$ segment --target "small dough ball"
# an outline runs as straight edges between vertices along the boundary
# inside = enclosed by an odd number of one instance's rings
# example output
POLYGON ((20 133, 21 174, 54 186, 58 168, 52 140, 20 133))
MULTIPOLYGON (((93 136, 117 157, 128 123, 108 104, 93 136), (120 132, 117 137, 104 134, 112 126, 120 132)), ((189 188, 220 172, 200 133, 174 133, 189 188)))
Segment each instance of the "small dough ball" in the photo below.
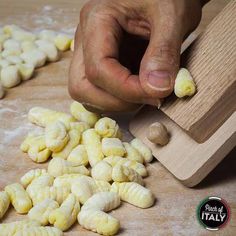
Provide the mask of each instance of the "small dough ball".
POLYGON ((22 41, 21 43, 21 47, 23 52, 27 52, 32 51, 32 50, 37 48, 37 45, 32 41, 22 41))
POLYGON ((162 146, 166 145, 169 141, 169 137, 167 129, 162 123, 156 122, 152 124, 151 124, 148 129, 147 133, 146 137, 147 135, 148 140, 155 144, 158 144, 162 146))
POLYGON ((38 38, 44 40, 51 41, 49 42, 54 42, 54 40, 56 37, 56 32, 51 30, 43 30, 38 34, 38 38))
POLYGON ((7 88, 11 88, 17 86, 19 83, 20 85, 21 80, 19 72, 17 66, 13 65, 5 67, 1 71, 1 81, 3 86, 7 88))
POLYGON ((21 63, 17 65, 17 67, 19 71, 21 78, 23 81, 31 79, 34 73, 35 68, 34 67, 32 64, 23 63, 23 64, 21 63))
POLYGON ((108 182, 112 180, 112 166, 108 163, 104 161, 101 161, 99 162, 93 167, 91 171, 91 175, 95 180, 99 180, 106 181, 108 182))
POLYGON ((44 40, 38 40, 36 41, 35 42, 35 43, 41 51, 43 51, 47 56, 48 61, 53 62, 57 61, 59 59, 59 55, 58 51, 56 47, 52 42, 44 40))
POLYGON ((25 61, 25 63, 29 64, 33 64, 35 68, 41 67, 41 66, 45 65, 47 57, 45 53, 38 49, 35 49, 27 52, 25 52, 21 54, 21 58, 25 61))
POLYGON ((2 99, 5 95, 5 90, 0 82, 0 99, 2 99))
POLYGON ((18 56, 10 55, 12 56, 8 56, 4 58, 11 64, 13 64, 13 65, 22 63, 22 59, 18 56))
POLYGON ((64 51, 69 50, 70 48, 70 46, 72 39, 68 36, 64 34, 58 34, 54 40, 55 46, 59 49, 57 50, 64 51))

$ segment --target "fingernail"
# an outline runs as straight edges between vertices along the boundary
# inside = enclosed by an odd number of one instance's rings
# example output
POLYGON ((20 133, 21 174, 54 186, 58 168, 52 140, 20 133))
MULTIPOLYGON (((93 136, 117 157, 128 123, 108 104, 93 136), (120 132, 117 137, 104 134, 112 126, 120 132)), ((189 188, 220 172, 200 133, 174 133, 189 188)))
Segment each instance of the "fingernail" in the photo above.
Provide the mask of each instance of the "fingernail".
POLYGON ((160 91, 165 91, 170 89, 171 87, 171 77, 169 73, 170 72, 162 71, 153 71, 148 74, 148 85, 153 89, 160 91))

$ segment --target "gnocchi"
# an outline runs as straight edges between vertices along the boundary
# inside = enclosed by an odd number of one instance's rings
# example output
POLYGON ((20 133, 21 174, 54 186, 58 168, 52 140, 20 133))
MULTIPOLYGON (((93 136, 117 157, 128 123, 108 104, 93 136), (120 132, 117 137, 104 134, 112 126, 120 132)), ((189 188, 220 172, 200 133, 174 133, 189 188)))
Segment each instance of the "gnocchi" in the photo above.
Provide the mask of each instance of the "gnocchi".
POLYGON ((94 195, 86 201, 86 202, 81 209, 81 211, 78 215, 78 220, 80 224, 81 225, 87 229, 88 229, 103 235, 113 235, 117 233, 119 229, 120 225, 119 221, 106 213, 104 212, 107 212, 118 207, 120 204, 120 199, 118 195, 111 192, 102 192, 94 195))
POLYGON ((85 146, 88 157, 89 165, 90 163, 91 167, 95 166, 98 162, 102 160, 104 157, 102 150, 101 138, 96 132, 94 129, 89 129, 82 133, 82 144, 86 145, 85 146))
POLYGON ((12 183, 14 184, 7 185, 5 188, 6 193, 9 195, 10 199, 11 202, 16 211, 21 214, 27 213, 32 207, 32 203, 30 198, 28 194, 23 187, 23 186, 18 183, 12 183))
POLYGON ((78 120, 84 122, 89 123, 87 124, 91 127, 94 127, 95 123, 99 120, 100 116, 97 114, 89 111, 85 109, 85 108, 81 103, 77 102, 73 102, 70 107, 71 114, 78 120))
POLYGON ((77 181, 73 183, 71 187, 71 192, 75 194, 78 198, 81 204, 83 204, 94 194, 99 192, 110 191, 110 187, 111 187, 109 183, 105 181, 98 181, 91 179, 93 178, 88 178, 80 177, 80 178, 76 180, 77 181))
POLYGON ((46 174, 46 169, 33 169, 31 170, 24 174, 25 175, 21 177, 20 181, 22 185, 26 188, 35 178, 37 178, 42 175, 46 174))
POLYGON ((37 221, 39 221, 40 225, 45 226, 49 224, 49 216, 52 211, 58 208, 59 208, 59 204, 55 201, 51 199, 45 199, 45 200, 37 204, 32 208, 31 209, 28 213, 28 215, 29 219, 37 221))
POLYGON ((73 129, 68 132, 69 140, 65 147, 60 151, 58 152, 53 152, 52 157, 55 158, 67 159, 69 155, 76 146, 80 143, 81 135, 81 133, 77 131, 79 130, 73 129))
POLYGON ((74 164, 70 162, 60 158, 54 158, 49 162, 48 169, 48 173, 55 177, 66 174, 77 174, 89 175, 89 171, 85 166, 81 165, 74 164))
POLYGON ((64 201, 59 208, 55 209, 50 213, 49 218, 49 222, 56 227, 63 231, 67 230, 72 225, 75 223, 77 216, 80 210, 80 206, 79 202, 74 194, 69 194, 67 198, 64 201))
POLYGON ((10 198, 6 191, 1 191, 0 194, 0 219, 2 218, 8 209, 10 204, 10 198))
POLYGON ((55 122, 46 126, 45 131, 45 141, 47 148, 53 152, 58 152, 60 151, 65 147, 69 140, 70 139, 65 126, 62 122, 58 121, 55 122))
POLYGON ((116 138, 103 138, 102 141, 102 151, 105 156, 113 156, 111 155, 118 156, 124 156, 126 152, 126 151, 120 139, 116 138))
POLYGON ((142 208, 146 208, 151 207, 154 203, 155 199, 153 195, 150 190, 144 187, 137 183, 133 182, 126 182, 122 183, 114 182, 111 187, 111 191, 114 192, 118 193, 121 199, 122 200, 127 202, 138 207, 142 208))

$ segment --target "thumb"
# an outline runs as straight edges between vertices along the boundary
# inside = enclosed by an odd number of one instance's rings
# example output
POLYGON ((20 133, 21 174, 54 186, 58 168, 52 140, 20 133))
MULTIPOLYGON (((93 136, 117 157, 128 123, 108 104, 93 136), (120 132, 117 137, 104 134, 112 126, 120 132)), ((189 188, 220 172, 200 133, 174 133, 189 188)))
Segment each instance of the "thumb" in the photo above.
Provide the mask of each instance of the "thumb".
POLYGON ((167 96, 173 91, 174 83, 177 73, 179 69, 180 57, 181 46, 183 38, 181 30, 179 26, 176 22, 170 23, 171 19, 159 19, 154 20, 152 24, 150 42, 141 62, 139 75, 142 88, 144 89, 144 91, 152 97, 157 97, 162 98, 167 96))

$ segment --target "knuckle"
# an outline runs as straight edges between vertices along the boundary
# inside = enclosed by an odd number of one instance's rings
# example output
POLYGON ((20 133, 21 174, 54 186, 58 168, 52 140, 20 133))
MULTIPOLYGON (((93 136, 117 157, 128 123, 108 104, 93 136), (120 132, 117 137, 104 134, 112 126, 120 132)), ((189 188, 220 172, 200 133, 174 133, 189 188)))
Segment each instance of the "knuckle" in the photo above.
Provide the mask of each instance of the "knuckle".
POLYGON ((100 1, 99 5, 97 1, 98 0, 90 0, 90 1, 86 3, 83 7, 80 12, 80 21, 83 22, 88 19, 88 17, 92 20, 96 19, 99 15, 103 15, 102 14, 106 8, 106 5, 104 1, 100 1))

